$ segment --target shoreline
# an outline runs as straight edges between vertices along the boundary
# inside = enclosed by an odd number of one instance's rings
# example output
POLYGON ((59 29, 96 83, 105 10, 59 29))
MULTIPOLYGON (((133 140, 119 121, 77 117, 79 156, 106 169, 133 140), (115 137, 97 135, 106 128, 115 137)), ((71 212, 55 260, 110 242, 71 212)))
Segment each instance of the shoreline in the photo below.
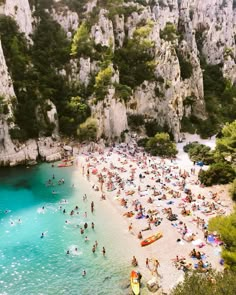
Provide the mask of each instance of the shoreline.
MULTIPOLYGON (((177 158, 173 163, 169 160, 160 160, 159 158, 146 156, 146 165, 142 166, 137 164, 135 158, 128 155, 127 151, 123 153, 123 147, 118 146, 112 150, 112 148, 106 148, 104 154, 99 154, 98 152, 79 155, 76 160, 78 174, 89 183, 91 189, 94 194, 100 201, 102 192, 97 174, 102 173, 105 179, 103 188, 106 199, 100 202, 108 202, 114 208, 114 212, 123 218, 124 222, 127 227, 124 234, 129 235, 133 245, 133 251, 139 263, 138 269, 142 274, 145 281, 151 280, 153 276, 146 266, 145 263, 146 258, 159 260, 160 265, 157 278, 164 292, 169 293, 172 288, 184 278, 184 272, 178 269, 174 266, 173 259, 178 255, 179 257, 184 256, 188 262, 194 264, 188 254, 195 247, 205 253, 206 258, 212 266, 218 270, 224 269, 219 263, 220 255, 220 248, 212 246, 206 243, 202 249, 190 242, 184 241, 181 236, 181 225, 179 229, 174 223, 169 221, 163 211, 167 207, 171 206, 179 218, 177 222, 181 221, 186 224, 190 232, 196 234, 195 241, 199 243, 200 239, 204 244, 204 238, 203 231, 194 223, 193 219, 198 217, 204 218, 206 223, 212 217, 216 215, 203 215, 201 211, 197 212, 192 212, 191 216, 182 216, 180 213, 181 209, 179 206, 185 194, 181 190, 181 198, 174 198, 169 193, 166 200, 158 200, 158 198, 153 196, 151 188, 155 183, 156 176, 153 172, 152 162, 157 162, 161 166, 157 169, 168 169, 171 167, 172 171, 179 170, 179 165, 185 166, 186 171, 190 173, 189 168, 193 166, 189 159, 187 164, 185 160, 181 158, 182 153, 177 154, 177 158), (142 232, 144 239, 159 231, 163 233, 163 237, 152 244, 145 247, 140 247, 140 241, 137 237, 138 232, 147 227, 147 219, 141 219, 129 218, 122 216, 129 211, 134 211, 134 207, 132 204, 136 201, 140 202, 146 210, 159 210, 157 216, 162 218, 161 224, 156 227, 152 225, 152 230, 142 232), (119 189, 114 176, 110 178, 115 185, 115 189, 109 192, 106 187, 109 173, 119 174, 125 182, 124 190, 120 189, 119 197, 116 196, 119 189), (127 199, 127 209, 119 204, 122 198, 127 199), (131 175, 134 168, 135 168, 134 178, 133 182, 127 182, 131 175), (135 192, 128 196, 124 193, 130 190, 135 192), (138 176, 142 172, 145 178, 141 180, 138 176), (149 196, 153 199, 153 204, 148 203, 149 196), (98 187, 99 191, 92 190, 94 185, 98 187), (86 174, 88 169, 90 172, 88 181, 86 174), (128 228, 132 222, 132 230, 129 232, 128 228), (170 206, 166 203, 171 201, 174 201, 170 206), (97 169, 97 173, 92 173, 93 169, 97 169), (144 193, 140 196, 139 190, 144 193), (147 170, 148 174, 143 173, 147 170), (180 238, 181 242, 177 242, 180 238)), ((195 184, 196 179, 199 168, 195 166, 195 175, 190 175, 187 184, 194 196, 200 193, 205 196, 205 200, 211 201, 212 194, 218 194, 222 204, 217 203, 222 213, 227 214, 231 212, 232 206, 232 202, 229 198, 227 191, 227 186, 216 186, 208 188, 201 188, 195 184)), ((177 187, 167 183, 172 189, 177 187)), ((189 207, 188 203, 185 207, 189 207)), ((180 147, 177 148, 181 151, 180 147)), ((152 263, 150 263, 152 269, 152 263)))

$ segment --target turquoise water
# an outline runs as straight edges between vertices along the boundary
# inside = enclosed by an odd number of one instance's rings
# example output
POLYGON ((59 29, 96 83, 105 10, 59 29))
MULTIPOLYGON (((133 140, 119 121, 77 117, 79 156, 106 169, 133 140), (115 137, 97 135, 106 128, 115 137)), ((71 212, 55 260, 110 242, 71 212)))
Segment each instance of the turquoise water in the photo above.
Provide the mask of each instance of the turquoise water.
POLYGON ((128 277, 130 269, 128 258, 131 254, 127 249, 124 235, 119 224, 111 222, 112 210, 105 201, 96 200, 86 187, 87 183, 79 178, 77 168, 53 168, 48 163, 36 167, 3 169, 0 170, 0 294, 80 294, 84 295, 97 294, 125 294, 126 290, 122 289, 121 282, 128 277), (51 187, 46 186, 46 181, 55 174, 54 182, 55 186, 51 187), (79 205, 79 214, 70 217, 70 211, 79 205), (95 254, 92 253, 92 247, 96 239, 99 243, 95 254), (95 204, 95 213, 90 213, 90 204, 93 199, 95 204), (88 228, 82 236, 80 229, 87 222, 88 228), (57 181, 63 177, 66 183, 58 186, 57 181), (87 192, 88 201, 84 202, 81 197, 87 192), (106 255, 104 258, 101 252, 103 245, 106 249, 106 255), (60 204, 62 199, 66 199, 69 204, 60 204), (95 229, 90 228, 92 220, 95 224, 95 229), (83 268, 87 272, 86 277, 82 276, 83 268), (85 236, 89 237, 89 241, 85 241, 85 236), (66 214, 63 214, 62 209, 66 209, 66 214), (46 235, 41 238, 42 231, 46 235), (70 254, 65 254, 68 249, 70 254), (64 223, 67 219, 69 224, 64 223), (87 218, 84 216, 87 211, 87 218), (53 190, 57 194, 52 194, 53 190), (77 253, 74 248, 78 248, 77 253))

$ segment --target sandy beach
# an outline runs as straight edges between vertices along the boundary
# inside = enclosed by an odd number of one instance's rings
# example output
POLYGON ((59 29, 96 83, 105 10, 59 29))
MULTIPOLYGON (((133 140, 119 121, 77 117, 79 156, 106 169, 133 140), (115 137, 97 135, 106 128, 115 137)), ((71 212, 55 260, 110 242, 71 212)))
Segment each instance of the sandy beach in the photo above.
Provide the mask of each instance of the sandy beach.
POLYGON ((183 152, 183 147, 187 142, 198 141, 214 148, 215 139, 207 140, 201 140, 195 135, 188 135, 183 143, 177 143, 178 152, 176 159, 162 159, 148 155, 134 144, 128 145, 122 144, 92 153, 83 153, 77 156, 76 163, 78 171, 90 184, 95 196, 105 204, 109 202, 114 208, 113 212, 120 215, 125 221, 122 226, 127 226, 125 230, 132 240, 132 245, 138 245, 132 250, 138 262, 136 269, 140 270, 146 282, 156 276, 164 292, 168 293, 175 284, 183 279, 186 266, 193 269, 198 267, 199 259, 191 257, 190 252, 194 249, 201 254, 201 259, 205 269, 211 267, 220 270, 224 267, 220 264, 220 241, 213 233, 207 232, 207 224, 209 219, 217 215, 227 214, 231 212, 233 205, 228 193, 228 186, 202 187, 199 183, 197 177, 200 167, 190 161, 187 154, 183 152), (160 231, 164 236, 146 247, 141 247, 141 241, 160 231), (149 258, 149 267, 144 261, 149 258), (155 267, 156 258, 160 265, 155 267), (137 237, 140 232, 143 238, 137 237))

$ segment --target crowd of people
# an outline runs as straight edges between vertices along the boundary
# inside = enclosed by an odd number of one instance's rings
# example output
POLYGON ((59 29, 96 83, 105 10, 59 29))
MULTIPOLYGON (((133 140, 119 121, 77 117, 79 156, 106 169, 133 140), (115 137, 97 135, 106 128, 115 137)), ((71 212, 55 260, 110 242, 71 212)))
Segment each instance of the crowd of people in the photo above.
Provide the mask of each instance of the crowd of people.
MULTIPOLYGON (((98 193, 113 201, 113 197, 118 205, 123 216, 128 219, 128 232, 136 234, 138 240, 146 239, 146 230, 148 235, 162 227, 162 223, 168 220, 173 232, 177 232, 179 236, 176 242, 185 243, 189 248, 191 243, 196 243, 195 245, 200 248, 209 246, 208 237, 210 234, 208 231, 208 221, 210 217, 226 213, 228 206, 221 197, 221 191, 213 192, 209 188, 208 190, 201 185, 198 179, 198 173, 201 168, 193 164, 187 167, 183 166, 179 166, 175 159, 163 159, 156 157, 151 157, 135 144, 131 145, 121 144, 108 149, 101 153, 92 153, 83 155, 82 166, 82 170, 92 171, 96 167, 96 173, 88 173, 93 177, 86 178, 91 182, 94 187, 99 188, 98 193)), ((197 267, 192 262, 184 263, 187 261, 182 259, 181 269, 185 271, 195 267, 200 270, 210 266, 210 263, 202 263, 203 259, 199 258, 197 267)), ((134 256, 131 262, 132 267, 139 265, 135 256, 134 256)), ((207 251, 209 260, 214 257, 209 257, 209 252, 211 252, 208 247, 207 251)), ((197 251, 195 259, 199 257, 199 251, 197 251)), ((149 265, 149 257, 146 261, 146 266, 149 265)), ((171 261, 166 261, 166 264, 171 264, 171 261)), ((151 273, 155 273, 151 267, 150 269, 151 273)), ((171 249, 171 254, 175 249, 171 249)), ((165 231, 163 235, 165 238, 165 231)))

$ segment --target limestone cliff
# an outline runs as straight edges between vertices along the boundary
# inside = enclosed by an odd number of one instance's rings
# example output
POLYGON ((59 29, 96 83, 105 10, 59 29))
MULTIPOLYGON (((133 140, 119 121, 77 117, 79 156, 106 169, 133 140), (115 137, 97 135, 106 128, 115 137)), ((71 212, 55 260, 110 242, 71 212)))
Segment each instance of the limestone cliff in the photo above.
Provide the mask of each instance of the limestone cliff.
POLYGON ((4 0, 1 7, 0 8, 0 13, 11 17, 15 19, 15 20, 18 24, 21 31, 22 32, 28 37, 32 33, 33 29, 33 21, 32 12, 30 8, 29 1, 30 0, 4 0))
MULTIPOLYGON (((111 140, 119 137, 125 131, 130 130, 129 121, 130 116, 142 115, 145 122, 154 122, 161 126, 166 125, 177 141, 181 136, 181 120, 194 116, 202 121, 209 117, 205 99, 206 93, 203 76, 205 70, 202 65, 219 65, 224 76, 232 85, 236 82, 235 47, 236 21, 236 2, 232 0, 164 0, 128 1, 116 0, 112 1, 84 0, 78 3, 68 0, 51 0, 43 4, 33 0, 6 0, 1 2, 0 11, 2 15, 10 16, 18 24, 20 32, 24 33, 30 44, 37 42, 37 32, 42 18, 55 20, 64 31, 71 46, 70 58, 63 59, 63 63, 52 62, 48 69, 55 68, 52 77, 63 80, 66 86, 56 93, 55 89, 46 92, 41 86, 35 86, 38 101, 44 101, 48 108, 36 103, 34 108, 36 122, 40 120, 42 126, 50 125, 50 135, 58 136, 59 130, 63 131, 65 125, 74 132, 80 123, 84 121, 89 112, 85 113, 85 102, 90 105, 92 117, 97 120, 98 130, 97 136, 111 140), (61 93, 65 93, 65 98, 58 98, 61 93), (70 97, 63 89, 69 89, 70 97), (78 115, 73 111, 76 107, 78 111, 78 115), (72 129, 73 122, 78 125, 72 129)), ((0 161, 5 164, 21 162, 26 159, 35 160, 40 156, 38 140, 32 140, 28 143, 32 148, 31 157, 26 144, 23 148, 19 148, 22 144, 11 139, 10 130, 17 127, 14 120, 14 109, 18 102, 14 76, 8 68, 0 45, 1 78, 0 83, 0 94, 4 99, 2 104, 7 104, 9 112, 1 115, 1 126, 0 161)), ((38 67, 42 73, 34 54, 32 60, 27 64, 26 69, 38 67)), ((52 89, 50 84, 47 89, 52 89)))

